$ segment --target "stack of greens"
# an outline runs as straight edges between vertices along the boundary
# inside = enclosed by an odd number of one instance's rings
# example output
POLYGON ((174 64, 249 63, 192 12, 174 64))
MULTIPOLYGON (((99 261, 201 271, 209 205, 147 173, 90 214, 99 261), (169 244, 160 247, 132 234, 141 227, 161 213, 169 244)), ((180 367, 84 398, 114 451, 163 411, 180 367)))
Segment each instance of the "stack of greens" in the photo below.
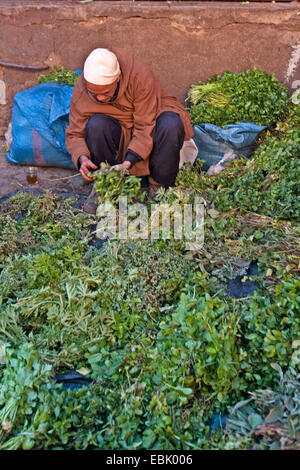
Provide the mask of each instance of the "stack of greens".
POLYGON ((259 125, 269 125, 285 115, 289 106, 289 100, 287 91, 283 85, 281 85, 273 75, 269 75, 262 71, 254 68, 240 73, 232 73, 227 71, 222 75, 215 75, 206 82, 199 82, 189 90, 188 97, 191 103, 190 111, 193 124, 210 123, 220 126, 228 124, 234 124, 242 121, 247 122, 253 122, 259 125))
POLYGON ((299 164, 300 154, 300 106, 290 105, 289 113, 284 120, 278 123, 275 129, 265 134, 264 140, 250 159, 239 159, 231 163, 230 168, 216 176, 208 177, 201 169, 201 162, 197 161, 193 169, 185 168, 180 172, 177 178, 177 184, 196 189, 205 197, 215 204, 219 211, 227 211, 237 207, 261 214, 276 218, 299 220, 300 212, 300 195, 299 190, 300 168, 299 164))

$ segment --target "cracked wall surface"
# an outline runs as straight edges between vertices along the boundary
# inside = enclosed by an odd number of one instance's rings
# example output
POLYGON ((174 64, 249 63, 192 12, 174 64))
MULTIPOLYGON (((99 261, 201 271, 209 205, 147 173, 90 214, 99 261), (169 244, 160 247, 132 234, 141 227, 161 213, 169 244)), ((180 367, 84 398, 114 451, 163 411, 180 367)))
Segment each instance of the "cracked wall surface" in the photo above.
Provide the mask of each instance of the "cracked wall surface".
MULTIPOLYGON (((168 91, 176 96, 184 103, 187 91, 191 84, 200 80, 204 81, 214 74, 228 70, 236 72, 255 66, 273 74, 292 91, 295 80, 300 79, 300 2, 284 4, 273 3, 253 3, 249 4, 206 2, 143 3, 139 2, 95 2, 84 4, 77 2, 25 0, 21 3, 11 0, 0 2, 0 61, 43 68, 50 65, 60 65, 72 69, 82 68, 85 58, 93 48, 117 46, 129 49, 151 67, 168 91)), ((35 85, 40 71, 24 70, 0 66, 0 79, 5 83, 5 98, 0 105, 0 138, 4 134, 10 119, 14 94, 20 90, 35 85)))

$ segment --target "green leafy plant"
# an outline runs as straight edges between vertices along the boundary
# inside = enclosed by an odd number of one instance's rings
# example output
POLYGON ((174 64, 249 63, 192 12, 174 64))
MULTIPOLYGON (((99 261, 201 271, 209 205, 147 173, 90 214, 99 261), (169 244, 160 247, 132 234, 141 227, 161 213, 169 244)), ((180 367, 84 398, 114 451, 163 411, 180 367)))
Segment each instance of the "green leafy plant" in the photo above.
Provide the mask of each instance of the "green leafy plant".
POLYGON ((40 84, 54 81, 62 84, 66 84, 72 86, 74 86, 79 76, 77 73, 64 68, 65 67, 60 67, 55 66, 51 70, 49 74, 43 74, 38 77, 38 83, 40 84))

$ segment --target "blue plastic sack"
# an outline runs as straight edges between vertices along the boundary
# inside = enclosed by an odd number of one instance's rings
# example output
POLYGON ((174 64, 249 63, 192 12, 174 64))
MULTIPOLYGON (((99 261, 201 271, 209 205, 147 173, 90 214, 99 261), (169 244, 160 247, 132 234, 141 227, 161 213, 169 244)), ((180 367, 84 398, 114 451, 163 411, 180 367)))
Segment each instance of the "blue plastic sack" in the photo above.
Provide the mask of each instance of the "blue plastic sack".
POLYGON ((15 96, 12 112, 12 144, 10 149, 7 154, 7 159, 9 163, 37 166, 49 166, 76 169, 65 146, 65 130, 69 123, 69 112, 72 94, 74 87, 65 84, 61 84, 54 82, 46 82, 23 91, 18 92, 15 96))
POLYGON ((241 123, 228 125, 223 128, 207 123, 196 125, 194 127, 194 140, 198 149, 198 158, 205 161, 202 168, 206 171, 212 166, 218 164, 229 151, 233 151, 237 157, 242 156, 249 157, 254 150, 255 146, 255 142, 258 135, 267 126, 260 126, 250 122, 239 122, 241 123))

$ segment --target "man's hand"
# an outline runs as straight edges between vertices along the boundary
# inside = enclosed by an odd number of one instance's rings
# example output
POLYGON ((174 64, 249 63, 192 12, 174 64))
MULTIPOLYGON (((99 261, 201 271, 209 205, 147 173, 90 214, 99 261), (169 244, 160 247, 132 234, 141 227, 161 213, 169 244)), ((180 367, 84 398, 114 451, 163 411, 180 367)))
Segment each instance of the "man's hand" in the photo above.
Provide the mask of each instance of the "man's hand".
POLYGON ((131 162, 130 162, 126 160, 121 164, 119 164, 112 167, 112 169, 116 170, 120 170, 129 169, 131 166, 131 162))
POLYGON ((94 180, 86 175, 90 172, 90 169, 97 169, 98 167, 86 156, 83 155, 79 157, 79 161, 81 165, 79 170, 83 178, 87 181, 91 182, 94 180))

